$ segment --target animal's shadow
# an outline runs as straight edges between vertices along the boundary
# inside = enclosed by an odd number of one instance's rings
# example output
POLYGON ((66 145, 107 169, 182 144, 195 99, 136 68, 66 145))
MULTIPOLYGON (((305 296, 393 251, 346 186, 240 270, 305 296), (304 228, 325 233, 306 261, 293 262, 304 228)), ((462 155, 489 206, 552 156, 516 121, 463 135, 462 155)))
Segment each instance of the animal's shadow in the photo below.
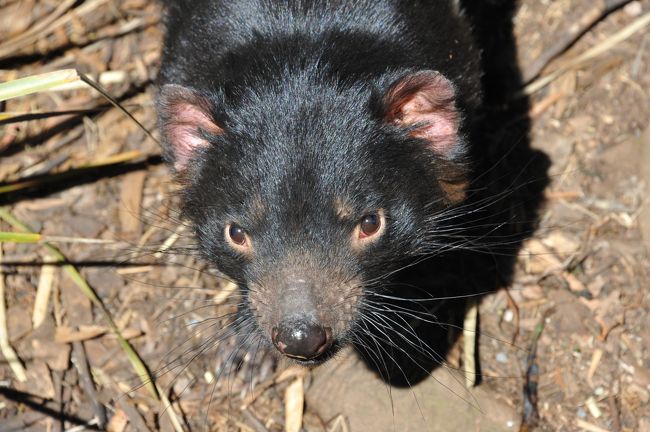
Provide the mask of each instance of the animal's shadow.
POLYGON ((547 173, 550 163, 546 155, 530 147, 529 99, 516 94, 523 86, 522 77, 517 64, 517 55, 513 32, 513 18, 516 8, 516 0, 468 0, 463 3, 465 12, 472 25, 476 40, 482 52, 484 104, 472 141, 472 161, 476 164, 467 199, 456 216, 455 225, 462 228, 462 238, 458 233, 449 240, 452 250, 427 259, 399 273, 397 279, 387 287, 382 299, 385 308, 393 311, 374 318, 376 324, 367 326, 356 347, 366 364, 386 381, 395 386, 412 386, 423 380, 437 367, 443 364, 450 348, 458 337, 462 328, 466 300, 470 298, 479 301, 481 297, 509 285, 512 279, 517 254, 524 240, 532 234, 537 224, 538 212, 543 201, 543 192, 549 181, 547 173))

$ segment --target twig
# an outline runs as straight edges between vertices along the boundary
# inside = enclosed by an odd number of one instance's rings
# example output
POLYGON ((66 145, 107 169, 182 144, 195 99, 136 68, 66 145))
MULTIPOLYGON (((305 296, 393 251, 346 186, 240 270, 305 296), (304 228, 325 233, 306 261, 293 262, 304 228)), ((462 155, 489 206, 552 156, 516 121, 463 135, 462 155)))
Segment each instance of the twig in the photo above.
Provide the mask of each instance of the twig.
MULTIPOLYGON (((32 319, 33 328, 36 328, 40 326, 46 318, 48 306, 56 269, 55 265, 46 264, 41 267, 41 272, 36 292, 33 310, 32 319)), ((47 257, 45 261, 53 261, 51 257, 47 257)))
POLYGON ((607 398, 610 409, 612 421, 612 432, 621 432, 620 411, 618 407, 616 396, 611 395, 607 398))
POLYGON ((65 0, 57 9, 53 14, 36 26, 30 31, 22 34, 15 39, 0 47, 0 59, 6 58, 51 33, 56 29, 64 27, 74 20, 78 20, 81 17, 94 11, 110 0, 92 0, 84 2, 71 13, 62 14, 75 4, 78 0, 65 0))
POLYGON ((0 195, 40 186, 44 184, 52 185, 54 183, 69 179, 79 175, 86 174, 92 170, 112 166, 116 166, 130 163, 137 164, 148 159, 159 157, 156 155, 148 155, 136 150, 118 154, 99 160, 88 162, 65 171, 43 176, 38 176, 28 179, 22 179, 18 181, 4 184, 0 184, 0 195))
POLYGON ((304 382, 302 377, 297 377, 285 390, 285 432, 298 432, 301 430, 303 422, 304 390, 304 382))
POLYGON ((477 341, 476 337, 479 331, 478 326, 478 306, 475 299, 470 298, 466 302, 465 309, 465 313, 463 325, 463 368, 465 372, 465 384, 467 388, 471 388, 477 384, 478 374, 476 364, 476 353, 477 341))
MULTIPOLYGON (((61 371, 53 370, 51 374, 54 388, 55 389, 53 401, 57 406, 56 410, 60 415, 63 411, 63 380, 62 376, 63 374, 61 371)), ((64 430, 64 421, 63 416, 59 415, 59 417, 53 419, 54 423, 52 427, 52 432, 60 432, 64 430)))
MULTIPOLYGON (((6 313, 5 292, 4 275, 0 266, 0 349, 2 353, 17 379, 22 382, 27 381, 26 372, 16 353, 10 345, 9 340, 7 326, 6 313)), ((2 243, 0 243, 0 264, 2 261, 2 243)))
POLYGON ((100 429, 104 429, 107 422, 106 408, 104 406, 97 398, 97 394, 91 374, 88 366, 88 362, 83 345, 82 341, 75 341, 73 344, 73 362, 79 373, 80 382, 86 394, 90 399, 97 419, 97 423, 100 429))
POLYGON ((569 48, 592 27, 613 11, 632 1, 630 0, 599 0, 596 5, 585 14, 576 22, 572 24, 564 35, 552 45, 539 55, 525 70, 523 74, 523 80, 526 84, 538 76, 547 65, 554 59, 569 48))
POLYGON ((77 71, 81 80, 86 83, 93 88, 109 101, 112 105, 116 107, 140 127, 155 143, 160 144, 159 142, 145 126, 139 121, 127 110, 98 83, 94 81, 87 76, 77 71))
POLYGON ((554 311, 553 307, 544 312, 536 327, 531 344, 526 360, 526 368, 525 383, 523 391, 523 414, 519 432, 528 432, 536 429, 537 424, 539 420, 539 415, 537 406, 538 398, 539 367, 537 363, 537 350, 538 342, 544 329, 546 320, 554 311))
MULTIPOLYGON (((122 394, 122 396, 116 399, 116 403, 125 414, 129 420, 131 429, 137 432, 151 432, 145 421, 140 413, 137 409, 133 400, 128 394, 122 394)), ((123 393, 119 386, 112 377, 107 374, 101 369, 92 369, 93 374, 102 386, 108 388, 112 389, 114 393, 123 393)))
POLYGON ((608 430, 595 425, 581 419, 576 419, 576 426, 577 426, 583 430, 589 432, 609 432, 608 430))
POLYGON ((643 29, 650 24, 650 11, 627 26, 577 57, 565 63, 553 72, 534 81, 524 87, 519 96, 530 95, 545 87, 557 78, 569 70, 591 59, 600 55, 643 29))
POLYGON ((65 0, 58 6, 56 10, 51 13, 42 21, 33 26, 31 29, 6 42, 0 46, 0 59, 2 59, 25 46, 29 45, 39 38, 44 30, 45 30, 71 7, 76 3, 76 0, 65 0))
POLYGON ((268 432, 268 429, 264 425, 248 408, 242 411, 243 418, 247 421, 249 426, 256 432, 268 432))
POLYGON ((509 291, 508 288, 504 288, 505 293, 508 306, 514 313, 514 322, 515 330, 512 337, 511 342, 512 345, 515 345, 518 337, 520 326, 520 311, 518 306, 509 291))

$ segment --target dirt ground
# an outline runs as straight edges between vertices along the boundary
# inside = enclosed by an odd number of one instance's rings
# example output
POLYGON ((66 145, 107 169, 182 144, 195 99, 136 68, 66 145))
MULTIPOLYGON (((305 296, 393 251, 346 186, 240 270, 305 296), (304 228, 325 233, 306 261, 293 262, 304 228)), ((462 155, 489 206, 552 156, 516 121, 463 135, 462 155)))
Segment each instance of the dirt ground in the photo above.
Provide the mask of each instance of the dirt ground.
MULTIPOLYGON (((84 85, 11 100, 0 106, 0 112, 25 114, 20 122, 0 120, 0 204, 33 231, 45 234, 94 290, 122 336, 132 345, 156 379, 158 390, 172 405, 162 402, 125 353, 101 307, 91 301, 52 250, 37 244, 0 242, 0 287, 4 287, 8 340, 20 361, 16 366, 0 355, 0 431, 39 430, 208 430, 279 431, 297 421, 307 430, 347 430, 345 417, 326 415, 308 404, 301 420, 303 391, 318 381, 310 372, 282 364, 261 352, 239 352, 231 335, 215 333, 236 311, 235 287, 197 257, 190 230, 179 217, 175 186, 161 161, 159 147, 135 123, 95 91, 84 85)), ((633 31, 635 23, 650 14, 650 0, 633 1, 602 19, 542 71, 541 78, 557 72, 548 85, 531 91, 532 146, 551 157, 550 181, 538 232, 523 245, 513 286, 484 298, 480 305, 480 392, 518 414, 516 423, 503 424, 501 430, 517 430, 570 431, 650 431, 650 210, 648 204, 650 172, 650 26, 633 31), (612 45, 612 37, 628 29, 631 35, 612 45), (580 56, 595 46, 603 49, 589 59, 580 56)), ((149 130, 156 130, 152 103, 162 35, 159 5, 146 0, 0 0, 0 81, 73 67, 97 79, 149 130)), ((590 0, 523 0, 515 18, 515 33, 523 71, 595 6, 590 0)), ((0 232, 17 229, 0 220, 0 232)), ((395 430, 388 411, 385 430, 395 430)), ((480 417, 471 430, 482 430, 480 417)), ((450 390, 447 400, 460 399, 450 390)))

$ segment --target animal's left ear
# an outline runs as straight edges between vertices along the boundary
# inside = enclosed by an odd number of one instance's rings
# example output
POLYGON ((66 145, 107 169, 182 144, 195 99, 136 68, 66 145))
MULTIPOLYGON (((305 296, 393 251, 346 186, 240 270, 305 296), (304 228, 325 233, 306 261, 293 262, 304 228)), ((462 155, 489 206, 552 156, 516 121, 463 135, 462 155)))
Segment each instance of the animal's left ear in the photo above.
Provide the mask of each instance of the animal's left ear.
POLYGON ((461 142, 459 135, 459 128, 460 118, 455 101, 456 92, 453 83, 436 71, 425 70, 407 75, 394 83, 386 94, 384 101, 386 109, 385 120, 401 127, 409 128, 411 135, 427 141, 430 149, 441 156, 451 157, 460 150, 461 142))

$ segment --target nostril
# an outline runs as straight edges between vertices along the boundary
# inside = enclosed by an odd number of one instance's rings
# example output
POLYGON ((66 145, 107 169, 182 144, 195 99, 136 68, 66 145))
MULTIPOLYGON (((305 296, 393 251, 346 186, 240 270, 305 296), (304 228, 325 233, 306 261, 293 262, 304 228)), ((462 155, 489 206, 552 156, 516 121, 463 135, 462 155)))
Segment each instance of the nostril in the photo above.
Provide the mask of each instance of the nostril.
POLYGON ((272 332, 272 341, 273 343, 280 352, 283 353, 285 352, 286 344, 280 340, 278 339, 279 331, 278 327, 273 327, 272 332))
POLYGON ((321 325, 303 321, 288 321, 280 324, 279 326, 272 329, 272 341, 278 350, 289 357, 306 360, 314 358, 322 354, 331 346, 332 340, 332 329, 321 325))

